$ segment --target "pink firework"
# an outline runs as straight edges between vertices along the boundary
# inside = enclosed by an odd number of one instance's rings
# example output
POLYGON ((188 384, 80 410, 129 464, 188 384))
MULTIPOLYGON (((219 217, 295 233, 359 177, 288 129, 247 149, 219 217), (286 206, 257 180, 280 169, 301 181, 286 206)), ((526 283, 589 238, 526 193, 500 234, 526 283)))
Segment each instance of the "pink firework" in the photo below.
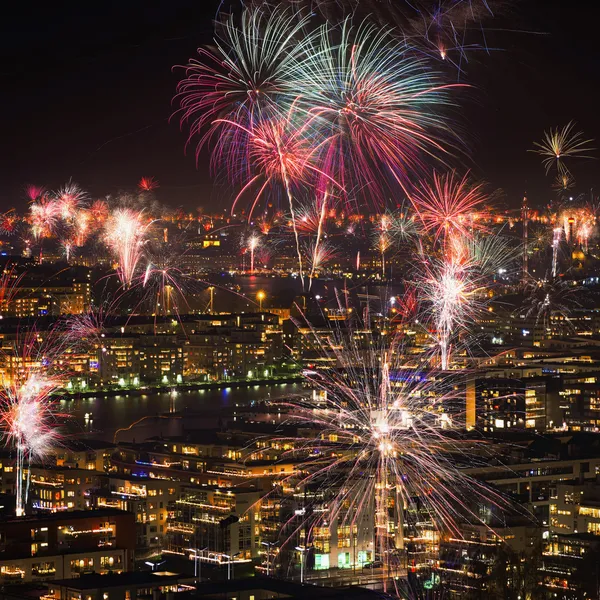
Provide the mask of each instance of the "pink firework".
POLYGON ((23 383, 0 389, 0 423, 4 431, 7 444, 13 446, 17 453, 16 473, 17 477, 16 504, 16 513, 18 517, 24 514, 27 501, 29 484, 29 472, 27 468, 31 461, 44 458, 52 446, 56 444, 58 436, 54 423, 53 405, 51 394, 61 388, 60 380, 45 375, 41 372, 31 372, 23 383))
POLYGON ((246 175, 246 168, 241 168, 241 176, 247 180, 234 203, 233 210, 241 196, 254 186, 261 185, 253 200, 249 213, 250 217, 256 205, 269 185, 283 188, 288 202, 296 244, 301 279, 303 279, 303 267, 297 223, 295 191, 314 182, 319 177, 335 183, 319 166, 315 156, 318 150, 311 141, 304 126, 297 127, 294 121, 294 113, 291 109, 285 117, 277 119, 261 120, 249 129, 229 121, 230 126, 243 132, 246 137, 244 147, 254 174, 246 175))
POLYGON ((31 185, 26 186, 25 192, 30 202, 34 202, 40 199, 45 193, 45 188, 34 184, 29 184, 31 185))

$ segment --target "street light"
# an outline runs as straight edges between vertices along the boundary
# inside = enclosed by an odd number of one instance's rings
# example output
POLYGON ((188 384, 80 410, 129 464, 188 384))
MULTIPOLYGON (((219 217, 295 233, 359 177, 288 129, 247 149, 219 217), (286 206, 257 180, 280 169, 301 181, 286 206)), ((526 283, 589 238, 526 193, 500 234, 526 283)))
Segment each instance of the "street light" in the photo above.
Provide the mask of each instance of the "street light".
POLYGON ((301 574, 300 583, 303 584, 304 582, 304 554, 307 548, 298 546, 295 549, 300 552, 300 560, 301 574))
POLYGON ((275 546, 277 546, 278 542, 261 542, 261 544, 267 547, 267 578, 270 574, 270 560, 271 548, 275 546))
POLYGON ((240 551, 232 555, 225 554, 222 554, 222 556, 228 559, 228 580, 232 579, 233 572, 232 559, 240 555, 240 551))
POLYGON ((208 546, 201 549, 194 548, 194 575, 196 583, 201 582, 201 562, 198 557, 198 553, 205 552, 203 551, 208 550, 208 546))
POLYGON ((266 297, 266 293, 262 290, 259 290, 257 294, 257 298, 259 302, 259 312, 262 312, 262 307, 263 301, 266 297))

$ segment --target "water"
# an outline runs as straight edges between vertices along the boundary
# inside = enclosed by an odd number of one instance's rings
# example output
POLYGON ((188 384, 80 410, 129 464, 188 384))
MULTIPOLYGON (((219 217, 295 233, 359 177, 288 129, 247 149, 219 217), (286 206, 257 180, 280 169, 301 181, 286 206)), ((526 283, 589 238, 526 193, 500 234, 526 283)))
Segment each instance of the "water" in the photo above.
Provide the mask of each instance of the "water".
MULTIPOLYGON (((266 295, 264 306, 267 310, 271 303, 277 306, 291 306, 295 297, 302 293, 302 286, 299 277, 272 277, 260 276, 232 277, 225 274, 211 281, 215 284, 214 299, 214 312, 256 311, 258 306, 256 294, 260 291, 264 291, 266 295), (240 287, 235 290, 228 289, 228 285, 240 287)), ((326 305, 337 306, 339 298, 344 298, 347 293, 355 302, 357 294, 366 294, 385 298, 400 292, 401 285, 365 284, 363 280, 315 279, 311 289, 312 294, 321 296, 326 305)), ((206 291, 201 294, 204 305, 208 304, 209 293, 206 291)))
POLYGON ((117 441, 142 441, 148 437, 159 435, 168 436, 181 435, 184 424, 188 428, 218 428, 221 418, 231 413, 236 406, 248 406, 250 403, 296 395, 304 391, 301 384, 281 384, 256 386, 245 388, 234 388, 164 392, 139 395, 126 393, 109 397, 93 397, 68 400, 61 400, 59 410, 71 416, 67 421, 70 435, 83 436, 112 442, 117 430, 132 427, 128 430, 118 432, 117 441), (141 419, 140 423, 132 425, 141 419))

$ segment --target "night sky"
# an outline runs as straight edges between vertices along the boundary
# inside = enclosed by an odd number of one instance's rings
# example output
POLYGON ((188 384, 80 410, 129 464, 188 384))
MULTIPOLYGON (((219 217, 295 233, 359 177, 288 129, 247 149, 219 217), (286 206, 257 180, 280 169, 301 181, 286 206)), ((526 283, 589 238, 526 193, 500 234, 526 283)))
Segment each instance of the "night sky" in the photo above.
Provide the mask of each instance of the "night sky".
MULTIPOLYGON (((30 182, 56 188, 71 177, 92 193, 99 196, 133 188, 141 176, 153 176, 160 181, 159 197, 164 203, 191 209, 215 201, 228 203, 228 191, 213 192, 205 159, 196 167, 193 151, 184 155, 185 132, 180 132, 177 120, 170 123, 171 99, 180 73, 171 69, 173 65, 186 63, 200 45, 210 41, 216 2, 212 0, 146 2, 135 0, 119 2, 47 3, 44 8, 20 3, 2 16, 0 43, 2 50, 2 125, 0 135, 0 208, 25 208, 24 186, 30 182)), ((503 15, 486 23, 489 45, 500 49, 489 54, 473 54, 466 81, 475 87, 461 94, 461 126, 469 132, 473 163, 464 163, 493 187, 505 189, 507 205, 517 206, 525 189, 534 205, 543 205, 552 195, 538 156, 527 152, 547 128, 575 120, 588 137, 595 138, 600 149, 599 97, 600 53, 597 38, 598 13, 592 12, 587 1, 521 0, 503 15)), ((579 192, 600 185, 599 161, 579 161, 573 168, 579 192)))

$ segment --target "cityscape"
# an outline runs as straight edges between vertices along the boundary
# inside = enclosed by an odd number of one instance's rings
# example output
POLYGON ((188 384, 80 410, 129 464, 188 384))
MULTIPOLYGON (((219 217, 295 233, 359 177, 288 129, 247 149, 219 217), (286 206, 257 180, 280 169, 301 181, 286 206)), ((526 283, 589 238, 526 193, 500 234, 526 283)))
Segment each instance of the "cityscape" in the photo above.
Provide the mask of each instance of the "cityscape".
MULTIPOLYGON (((65 118, 44 78, 67 79, 69 61, 129 79, 151 44, 174 42, 173 80, 156 121, 174 134, 178 150, 151 138, 154 123, 143 125, 130 113, 131 129, 113 135, 114 109, 91 99, 89 119, 105 126, 107 136, 67 151, 59 139, 40 182, 34 164, 20 165, 6 178, 0 220, 0 596, 8 600, 266 600, 278 598, 600 600, 600 201, 593 185, 600 151, 578 92, 558 112, 551 101, 531 120, 548 122, 514 153, 515 172, 494 156, 503 173, 480 168, 492 156, 476 150, 476 134, 500 153, 504 143, 468 119, 474 97, 492 113, 499 98, 476 96, 486 85, 482 73, 501 60, 511 68, 520 42, 536 66, 536 44, 561 45, 515 0, 244 0, 197 7, 139 7, 142 15, 127 44, 102 25, 109 15, 130 19, 127 6, 105 9, 88 31, 98 51, 91 53, 82 33, 52 49, 40 76, 40 115, 50 122, 65 118), (150 154, 165 168, 136 173, 150 154), (128 157, 127 143, 138 135, 148 136, 128 157), (191 167, 186 179, 178 174, 178 161, 191 167)), ((94 14, 85 8, 48 16, 48 27, 73 24, 94 14)), ((32 38, 46 14, 40 12, 29 26, 32 38)), ((36 145, 34 126, 25 145, 36 145)), ((564 27, 557 16, 543 22, 564 27)))

